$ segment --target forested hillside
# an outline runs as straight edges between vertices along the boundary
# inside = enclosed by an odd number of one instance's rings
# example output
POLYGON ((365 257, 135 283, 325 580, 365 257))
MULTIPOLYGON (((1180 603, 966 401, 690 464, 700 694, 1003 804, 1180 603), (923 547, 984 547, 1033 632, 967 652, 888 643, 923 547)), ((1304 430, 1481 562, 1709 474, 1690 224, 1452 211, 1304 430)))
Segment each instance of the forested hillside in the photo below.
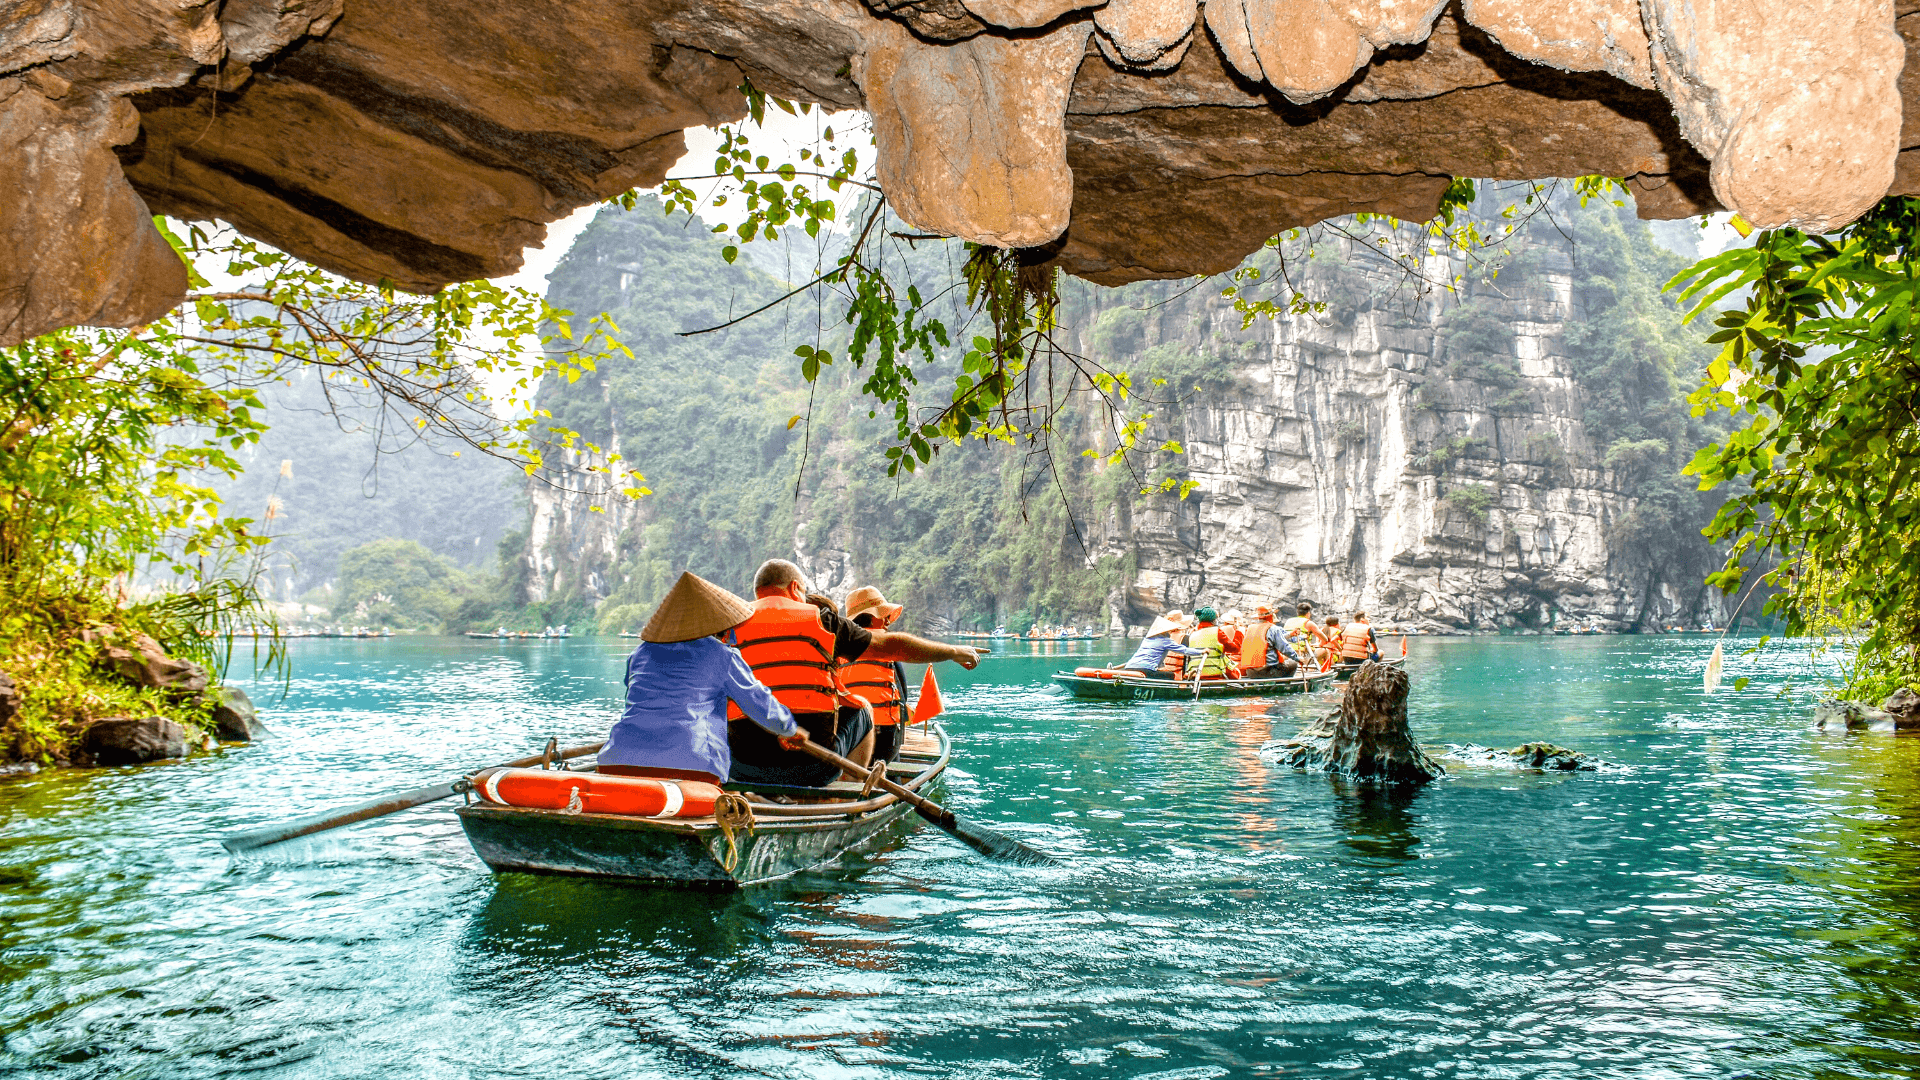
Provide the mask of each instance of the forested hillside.
POLYGON ((220 488, 229 513, 251 517, 275 539, 267 551, 262 587, 273 599, 288 600, 309 596, 323 606, 332 606, 342 554, 362 545, 389 539, 412 540, 466 568, 490 565, 503 535, 525 524, 524 475, 512 465, 468 451, 456 457, 453 449, 415 441, 410 431, 380 431, 348 407, 340 418, 327 410, 318 373, 308 370, 297 373, 291 385, 274 385, 262 393, 270 429, 245 452, 246 472, 220 488), (272 520, 266 520, 270 500, 276 505, 272 520))
MULTIPOLYGON (((604 515, 536 484, 527 556, 510 566, 515 597, 558 604, 611 630, 634 627, 683 568, 741 590, 761 558, 794 555, 829 589, 876 581, 930 622, 1141 621, 1146 610, 1220 596, 1234 602, 1307 596, 1460 626, 1550 623, 1573 616, 1628 627, 1644 619, 1710 617, 1717 609, 1699 581, 1715 558, 1698 536, 1712 508, 1678 472, 1708 435, 1683 400, 1704 354, 1658 286, 1684 263, 1625 208, 1565 200, 1490 268, 1464 275, 1458 292, 1423 291, 1378 257, 1339 240, 1292 259, 1287 273, 1322 309, 1243 328, 1214 281, 1148 282, 1113 290, 1063 278, 1060 342, 1134 378, 1153 416, 1145 445, 1172 438, 1186 449, 1106 467, 1081 452, 1113 444, 1107 416, 1088 398, 1056 416, 1053 454, 976 441, 946 448, 919 475, 886 478, 880 450, 892 435, 891 417, 871 417, 846 360, 843 301, 807 296, 720 331, 687 336, 763 306, 782 290, 745 257, 729 266, 704 226, 645 202, 632 212, 604 209, 551 278, 550 302, 581 314, 612 312, 635 352, 588 379, 542 392, 557 420, 614 445, 645 474, 653 495, 604 515), (827 347, 839 360, 813 386, 800 380, 795 346, 827 347), (1170 478, 1200 485, 1189 498, 1139 491, 1170 478)), ((971 335, 954 283, 962 254, 941 242, 899 240, 885 249, 895 277, 932 296, 956 343, 971 335)), ((1277 256, 1270 250, 1250 261, 1278 280, 1277 256)), ((943 361, 918 375, 929 383, 950 378, 943 361)))

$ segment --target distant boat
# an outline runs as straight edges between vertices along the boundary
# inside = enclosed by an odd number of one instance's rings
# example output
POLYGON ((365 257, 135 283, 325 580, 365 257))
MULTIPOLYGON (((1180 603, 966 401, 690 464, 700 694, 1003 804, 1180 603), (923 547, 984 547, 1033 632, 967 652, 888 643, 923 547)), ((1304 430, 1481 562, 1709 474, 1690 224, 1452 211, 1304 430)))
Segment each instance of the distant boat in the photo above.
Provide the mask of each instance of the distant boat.
POLYGON ((1251 679, 1201 679, 1197 695, 1193 680, 1179 681, 1148 678, 1135 678, 1082 674, 1096 670, 1083 668, 1072 672, 1056 672, 1051 679, 1077 697, 1129 701, 1162 700, 1193 700, 1197 697, 1208 698, 1296 694, 1324 688, 1334 681, 1336 674, 1333 670, 1301 674, 1288 678, 1251 679))

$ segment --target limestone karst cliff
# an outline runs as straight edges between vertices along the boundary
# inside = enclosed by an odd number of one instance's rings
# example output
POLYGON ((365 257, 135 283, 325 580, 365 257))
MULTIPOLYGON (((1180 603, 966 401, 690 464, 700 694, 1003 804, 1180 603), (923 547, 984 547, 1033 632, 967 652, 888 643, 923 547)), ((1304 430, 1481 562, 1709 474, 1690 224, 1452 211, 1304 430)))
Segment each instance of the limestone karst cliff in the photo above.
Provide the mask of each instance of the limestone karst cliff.
POLYGON ((1429 217, 1451 177, 1531 178, 1599 173, 1628 180, 1649 217, 1678 217, 1720 205, 1761 224, 1839 225, 1887 194, 1920 191, 1920 75, 1902 70, 1920 15, 1892 0, 1459 0, 903 0, 641 0, 624 4, 275 0, 7 0, 0 12, 0 234, 0 345, 71 324, 136 325, 178 304, 187 282, 147 215, 219 220, 338 273, 415 290, 511 272, 551 220, 620 191, 657 184, 684 149, 683 129, 742 117, 744 80, 774 95, 872 114, 878 177, 899 211, 922 230, 1029 249, 1070 273, 1107 283, 1226 270, 1277 230, 1360 210, 1429 217))
MULTIPOLYGON (((928 625, 1035 614, 1142 625, 1154 610, 1309 600, 1343 611, 1362 606, 1381 619, 1451 628, 1593 624, 1622 629, 1725 616, 1721 598, 1700 584, 1715 559, 1697 533, 1713 507, 1677 470, 1708 436, 1683 402, 1703 359, 1657 286, 1687 260, 1658 246, 1629 210, 1562 200, 1557 224, 1536 223, 1492 265, 1427 261, 1428 282, 1338 236, 1290 259, 1287 271, 1320 310, 1247 325, 1220 292, 1222 281, 1069 287, 1062 308, 1071 348, 1133 374, 1153 415, 1145 445, 1175 439, 1185 453, 1142 456, 1129 471, 1078 454, 1111 446, 1103 412, 1085 402, 1067 409, 1050 462, 987 442, 950 447, 919 477, 888 480, 850 371, 833 372, 809 393, 784 358, 817 333, 812 308, 692 340, 672 336, 772 294, 764 276, 720 262, 706 236, 660 217, 657 204, 629 213, 605 210, 553 277, 553 301, 579 311, 614 310, 643 358, 547 396, 556 418, 620 447, 656 492, 632 505, 589 499, 537 482, 521 584, 530 599, 576 598, 597 607, 608 629, 636 624, 682 568, 742 590, 760 558, 797 555, 829 592, 876 580, 928 625), (1190 495, 1138 493, 1162 479, 1194 481, 1190 495), (1461 272, 1457 291, 1432 287, 1461 272)), ((1254 259, 1278 280, 1275 252, 1254 259)), ((555 476, 567 487, 591 481, 578 472, 555 476)))

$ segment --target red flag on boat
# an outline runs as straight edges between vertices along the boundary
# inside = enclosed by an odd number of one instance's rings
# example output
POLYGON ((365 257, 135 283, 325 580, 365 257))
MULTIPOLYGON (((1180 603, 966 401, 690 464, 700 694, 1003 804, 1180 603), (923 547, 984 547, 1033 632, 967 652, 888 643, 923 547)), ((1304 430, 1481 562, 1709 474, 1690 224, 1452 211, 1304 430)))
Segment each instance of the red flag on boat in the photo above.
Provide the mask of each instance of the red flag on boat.
POLYGON ((1400 640, 1400 655, 1404 658, 1407 654, 1407 642, 1406 637, 1403 633, 1400 640))
POLYGON ((926 670, 918 699, 915 704, 911 719, 911 723, 922 724, 943 713, 943 704, 932 667, 930 664, 926 670))

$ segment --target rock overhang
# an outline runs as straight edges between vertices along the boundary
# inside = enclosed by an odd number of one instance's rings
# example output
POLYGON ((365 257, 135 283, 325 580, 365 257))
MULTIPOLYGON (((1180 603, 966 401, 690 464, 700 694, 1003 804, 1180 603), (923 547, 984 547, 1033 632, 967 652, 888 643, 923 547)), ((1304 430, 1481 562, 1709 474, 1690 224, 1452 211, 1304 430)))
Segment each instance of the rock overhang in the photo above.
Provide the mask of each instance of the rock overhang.
POLYGON ((1830 228, 1854 218, 1884 194, 1920 191, 1920 129, 1905 120, 1920 87, 1902 66, 1920 17, 1885 0, 1802 0, 1734 5, 1728 0, 1212 0, 644 0, 626 5, 398 3, 363 9, 349 0, 15 0, 0 10, 0 173, 16 179, 0 223, 0 342, 78 323, 132 325, 165 313, 186 288, 146 213, 219 220, 333 271, 416 290, 512 272, 549 221, 631 187, 655 185, 684 151, 683 129, 740 119, 743 79, 775 95, 872 113, 878 178, 900 215, 924 230, 1021 249, 1070 273, 1104 284, 1227 270, 1277 231, 1357 211, 1430 218, 1451 177, 1531 179, 1596 173, 1626 179, 1644 217, 1678 217, 1727 207, 1756 224, 1830 228))

